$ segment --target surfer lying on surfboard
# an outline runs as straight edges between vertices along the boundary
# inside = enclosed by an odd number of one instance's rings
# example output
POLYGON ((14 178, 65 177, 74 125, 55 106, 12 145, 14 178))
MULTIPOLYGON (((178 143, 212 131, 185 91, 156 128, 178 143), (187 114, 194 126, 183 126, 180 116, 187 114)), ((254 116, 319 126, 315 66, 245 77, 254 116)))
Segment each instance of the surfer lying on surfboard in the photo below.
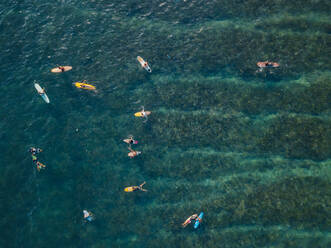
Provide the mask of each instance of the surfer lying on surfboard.
POLYGON ((127 148, 131 151, 128 153, 128 155, 131 159, 132 158, 139 155, 140 154, 142 153, 139 151, 135 151, 130 147, 127 148))
POLYGON ((131 146, 132 144, 136 144, 139 142, 135 140, 134 140, 132 135, 131 134, 128 138, 123 140, 123 141, 131 146))
POLYGON ((123 190, 126 192, 131 192, 139 190, 144 191, 146 192, 147 190, 142 188, 143 186, 146 182, 143 182, 142 184, 138 186, 133 186, 127 187, 123 190))
POLYGON ((182 227, 186 227, 187 225, 191 223, 191 220, 194 220, 199 217, 198 216, 197 214, 195 214, 191 215, 187 220, 186 218, 186 221, 182 223, 182 227))
POLYGON ((52 69, 51 70, 52 73, 59 73, 71 70, 73 68, 70 66, 59 66, 57 67, 56 67, 52 69))
POLYGON ((138 56, 137 55, 137 60, 138 60, 142 67, 150 73, 152 72, 152 71, 149 65, 142 57, 138 56))
POLYGON ((265 61, 263 62, 258 62, 257 65, 259 67, 259 71, 261 71, 265 68, 276 68, 280 66, 278 63, 274 62, 265 61))

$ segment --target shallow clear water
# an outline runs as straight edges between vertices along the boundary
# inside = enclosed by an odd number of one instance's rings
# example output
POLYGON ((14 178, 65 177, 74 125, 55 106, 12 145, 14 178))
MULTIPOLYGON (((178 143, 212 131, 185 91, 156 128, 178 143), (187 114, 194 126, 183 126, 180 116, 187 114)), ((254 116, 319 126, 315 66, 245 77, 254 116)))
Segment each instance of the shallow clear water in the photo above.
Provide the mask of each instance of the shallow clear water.
POLYGON ((1 53, 0 78, 0 149, 1 238, 0 247, 330 247, 331 243, 331 143, 331 115, 330 44, 331 24, 329 16, 331 6, 329 1, 252 1, 215 0, 93 1, 45 1, 1 1, 0 6, 1 53), (194 230, 192 226, 182 229, 180 224, 190 215, 201 211, 206 214, 200 229, 194 230), (31 145, 44 149, 38 159, 47 166, 45 170, 37 172, 27 151, 31 145), (140 142, 134 147, 143 154, 133 159, 127 158, 128 148, 122 140, 131 134, 140 142), (278 61, 280 68, 257 72, 256 61, 278 61), (77 89, 71 84, 84 79, 98 88, 95 93, 77 89), (45 88, 52 104, 46 105, 33 87, 34 80, 45 88), (132 115, 142 107, 153 112, 146 123, 132 115), (139 55, 148 60, 154 72, 150 74, 141 68, 135 57, 139 55), (124 187, 143 183, 148 192, 124 193, 124 187), (53 75, 49 70, 57 65, 72 65, 73 71, 53 75), (94 212, 95 221, 88 223, 83 222, 83 208, 94 212))

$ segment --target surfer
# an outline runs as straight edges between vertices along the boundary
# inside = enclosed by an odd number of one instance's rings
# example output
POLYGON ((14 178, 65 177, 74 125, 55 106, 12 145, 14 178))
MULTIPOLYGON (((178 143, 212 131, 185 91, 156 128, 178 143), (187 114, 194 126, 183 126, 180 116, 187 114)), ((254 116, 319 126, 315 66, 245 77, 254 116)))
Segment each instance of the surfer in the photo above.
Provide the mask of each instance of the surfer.
POLYGON ((126 139, 122 140, 126 143, 128 143, 131 147, 131 145, 136 144, 139 142, 135 140, 134 140, 132 135, 131 135, 127 138, 129 139, 126 139))
POLYGON ((194 214, 190 216, 186 221, 182 223, 182 227, 186 227, 187 225, 191 223, 191 220, 197 220, 195 219, 199 218, 197 214, 194 214))
POLYGON ((137 59, 141 65, 144 69, 151 73, 152 71, 149 65, 147 64, 149 63, 142 58, 143 57, 137 56, 137 59))
POLYGON ((276 62, 272 62, 267 61, 263 62, 258 62, 257 65, 260 69, 258 70, 261 71, 265 68, 274 68, 279 67, 279 64, 276 62))
POLYGON ((86 220, 90 222, 93 220, 93 214, 92 213, 87 211, 88 210, 83 210, 84 218, 86 220))
POLYGON ((37 92, 41 95, 45 94, 45 88, 43 88, 39 91, 37 92))
POLYGON ((123 190, 126 192, 131 192, 139 190, 144 191, 146 192, 147 190, 142 188, 143 186, 146 182, 143 182, 142 184, 138 186, 133 186, 127 187, 123 190))
POLYGON ((43 149, 31 147, 29 150, 29 152, 33 155, 35 155, 43 151, 41 150, 43 149))
POLYGON ((146 118, 145 119, 144 123, 145 122, 147 122, 148 118, 148 116, 144 109, 144 106, 142 106, 142 109, 140 113, 141 113, 142 117, 146 118))
POLYGON ((46 167, 46 166, 38 161, 36 161, 37 170, 39 171, 44 168, 46 167))
POLYGON ((128 155, 131 159, 132 158, 142 153, 139 151, 135 151, 130 147, 127 148, 131 151, 128 153, 128 155))

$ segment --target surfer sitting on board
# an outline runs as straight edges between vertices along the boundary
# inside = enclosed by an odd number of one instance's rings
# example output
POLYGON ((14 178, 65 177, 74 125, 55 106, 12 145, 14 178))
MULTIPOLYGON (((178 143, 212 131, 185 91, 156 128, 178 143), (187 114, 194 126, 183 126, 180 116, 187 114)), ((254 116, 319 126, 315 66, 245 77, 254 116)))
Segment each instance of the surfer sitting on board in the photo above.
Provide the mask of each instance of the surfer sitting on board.
POLYGON ((191 215, 184 223, 182 223, 183 228, 184 227, 185 227, 192 222, 190 221, 193 220, 194 220, 198 218, 198 215, 196 214, 191 215))
POLYGON ((144 106, 142 106, 142 108, 141 113, 143 118, 144 116, 145 120, 144 122, 146 122, 148 120, 148 116, 145 111, 144 108, 144 106))
POLYGON ((131 159, 132 158, 142 153, 139 151, 135 151, 130 147, 127 148, 131 151, 128 153, 128 155, 131 159))
POLYGON ((147 190, 142 188, 143 186, 146 182, 143 182, 142 184, 138 186, 133 186, 127 187, 123 190, 126 192, 131 192, 139 190, 144 191, 146 192, 147 190))
POLYGON ((60 71, 63 72, 65 71, 65 67, 62 66, 58 66, 58 69, 62 70, 60 71))
POLYGON ((93 214, 92 213, 87 211, 88 210, 83 210, 84 218, 86 220, 91 222, 93 219, 93 214))
POLYGON ((43 88, 39 91, 37 92, 41 95, 45 94, 45 88, 43 88))

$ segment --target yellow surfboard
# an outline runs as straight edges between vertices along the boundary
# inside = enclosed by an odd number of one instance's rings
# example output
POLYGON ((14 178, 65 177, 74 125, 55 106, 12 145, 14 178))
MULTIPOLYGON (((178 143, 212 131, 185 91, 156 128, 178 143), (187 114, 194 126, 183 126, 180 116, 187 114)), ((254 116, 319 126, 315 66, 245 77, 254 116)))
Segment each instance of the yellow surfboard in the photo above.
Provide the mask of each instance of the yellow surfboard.
POLYGON ((123 190, 126 192, 130 192, 134 191, 134 188, 132 187, 127 187, 123 190))
POLYGON ((70 66, 59 66, 50 70, 52 71, 50 72, 55 73, 59 73, 71 70, 73 68, 70 66))
MULTIPOLYGON (((134 115, 137 117, 143 117, 143 114, 140 112, 136 112, 134 115)), ((150 115, 152 113, 149 111, 145 111, 146 115, 150 115)))
POLYGON ((78 88, 89 90, 94 90, 97 88, 94 86, 89 84, 78 82, 74 83, 74 85, 78 88))

